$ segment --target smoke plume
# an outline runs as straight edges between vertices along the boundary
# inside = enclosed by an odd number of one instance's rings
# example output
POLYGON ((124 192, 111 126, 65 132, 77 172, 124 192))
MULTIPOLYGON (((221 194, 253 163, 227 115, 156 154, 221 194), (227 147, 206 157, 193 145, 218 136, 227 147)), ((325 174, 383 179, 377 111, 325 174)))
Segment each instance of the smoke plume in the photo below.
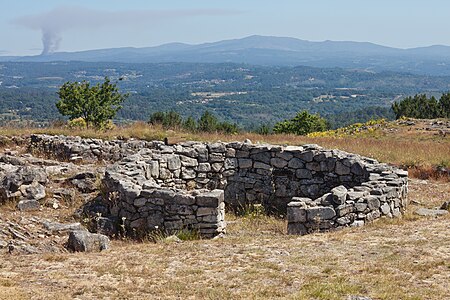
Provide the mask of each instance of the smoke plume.
POLYGON ((64 32, 71 29, 97 29, 103 27, 126 26, 141 26, 153 24, 166 19, 199 16, 223 16, 236 14, 241 12, 233 10, 214 9, 178 10, 135 10, 110 12, 106 11, 94 10, 81 7, 59 7, 47 12, 19 17, 12 20, 12 23, 32 30, 41 31, 43 47, 42 56, 58 51, 64 32))

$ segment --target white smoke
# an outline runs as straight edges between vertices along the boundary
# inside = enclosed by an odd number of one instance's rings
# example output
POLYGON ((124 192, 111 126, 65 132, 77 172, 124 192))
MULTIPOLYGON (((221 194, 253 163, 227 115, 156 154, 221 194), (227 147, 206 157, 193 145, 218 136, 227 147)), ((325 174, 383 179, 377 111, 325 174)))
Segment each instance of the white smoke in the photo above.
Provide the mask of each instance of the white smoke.
POLYGON ((58 51, 63 35, 64 31, 71 29, 94 29, 104 27, 120 26, 124 25, 139 26, 150 24, 169 18, 177 18, 199 16, 210 16, 233 15, 241 12, 233 10, 215 9, 177 10, 143 10, 112 12, 88 9, 81 7, 65 7, 56 8, 47 12, 19 17, 12 20, 12 23, 18 25, 34 30, 41 31, 43 47, 42 55, 49 54, 58 51))

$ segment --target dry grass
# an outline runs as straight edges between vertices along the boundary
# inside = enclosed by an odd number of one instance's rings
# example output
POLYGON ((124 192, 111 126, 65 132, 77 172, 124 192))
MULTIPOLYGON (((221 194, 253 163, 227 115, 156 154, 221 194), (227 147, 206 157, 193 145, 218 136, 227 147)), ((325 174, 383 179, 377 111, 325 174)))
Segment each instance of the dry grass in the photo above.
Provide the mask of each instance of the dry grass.
MULTIPOLYGON (((450 217, 435 218, 421 218, 411 213, 418 206, 411 205, 404 219, 388 220, 384 219, 363 228, 351 228, 329 233, 315 234, 301 237, 285 235, 286 222, 282 220, 261 216, 241 218, 227 215, 229 222, 227 237, 221 239, 192 241, 177 243, 132 243, 128 241, 114 241, 110 251, 99 253, 76 253, 46 254, 27 256, 13 256, 3 255, 0 265, 0 299, 32 298, 37 299, 181 299, 260 299, 264 298, 311 299, 346 299, 348 295, 363 295, 376 299, 447 299, 450 294, 450 240, 448 236, 450 217)), ((416 181, 411 184, 410 198, 432 208, 450 197, 449 183, 416 181)))
POLYGON ((206 141, 229 141, 249 139, 253 142, 293 145, 299 145, 309 143, 315 143, 327 148, 335 148, 371 157, 383 162, 412 167, 426 167, 442 165, 450 167, 450 136, 444 137, 435 135, 433 132, 412 130, 417 128, 405 128, 398 125, 393 132, 375 132, 371 135, 363 136, 331 137, 310 137, 291 135, 260 135, 252 133, 244 133, 233 135, 227 135, 216 133, 191 133, 180 131, 166 130, 157 126, 151 126, 143 122, 137 122, 130 125, 118 127, 110 131, 97 131, 93 129, 85 129, 51 128, 37 129, 27 128, 23 129, 11 128, 0 128, 0 135, 24 135, 34 133, 43 133, 55 135, 78 135, 84 137, 108 139, 125 138, 135 138, 149 140, 161 140, 167 137, 171 143, 189 140, 206 141))

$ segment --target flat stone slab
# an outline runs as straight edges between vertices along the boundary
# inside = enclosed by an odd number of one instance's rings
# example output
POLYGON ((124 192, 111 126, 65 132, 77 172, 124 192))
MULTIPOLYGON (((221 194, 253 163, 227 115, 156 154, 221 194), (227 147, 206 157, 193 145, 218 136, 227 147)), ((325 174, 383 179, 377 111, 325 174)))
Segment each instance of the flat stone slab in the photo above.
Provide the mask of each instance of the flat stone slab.
POLYGON ((34 200, 22 200, 17 204, 17 208, 21 211, 35 211, 40 209, 40 204, 38 201, 34 200))
POLYGON ((45 221, 43 224, 44 228, 45 228, 50 231, 61 233, 59 232, 77 231, 84 230, 80 223, 62 224, 63 223, 50 222, 45 221))
POLYGON ((441 216, 449 214, 449 211, 440 209, 435 209, 419 208, 419 209, 415 211, 415 214, 422 216, 432 216, 434 217, 441 216))

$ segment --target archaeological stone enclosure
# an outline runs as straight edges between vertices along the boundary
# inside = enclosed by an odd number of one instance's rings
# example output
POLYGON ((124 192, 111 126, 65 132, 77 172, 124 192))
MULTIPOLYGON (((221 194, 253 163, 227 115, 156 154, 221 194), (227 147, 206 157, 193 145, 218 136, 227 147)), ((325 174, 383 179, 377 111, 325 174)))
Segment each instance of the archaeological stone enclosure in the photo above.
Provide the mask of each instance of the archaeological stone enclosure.
POLYGON ((253 144, 249 141, 243 142, 215 143, 185 142, 173 145, 167 145, 159 141, 122 140, 110 141, 73 137, 42 135, 31 135, 29 145, 31 151, 53 155, 59 159, 71 161, 107 162, 104 176, 102 180, 103 201, 108 208, 107 214, 128 232, 146 233, 156 229, 170 231, 185 229, 196 229, 203 237, 213 237, 226 231, 225 209, 244 209, 254 204, 261 204, 267 213, 285 216, 288 221, 288 234, 305 234, 316 231, 329 230, 349 226, 361 226, 380 217, 400 217, 406 206, 407 192, 407 172, 369 158, 336 150, 327 150, 316 145, 284 146, 253 144))

